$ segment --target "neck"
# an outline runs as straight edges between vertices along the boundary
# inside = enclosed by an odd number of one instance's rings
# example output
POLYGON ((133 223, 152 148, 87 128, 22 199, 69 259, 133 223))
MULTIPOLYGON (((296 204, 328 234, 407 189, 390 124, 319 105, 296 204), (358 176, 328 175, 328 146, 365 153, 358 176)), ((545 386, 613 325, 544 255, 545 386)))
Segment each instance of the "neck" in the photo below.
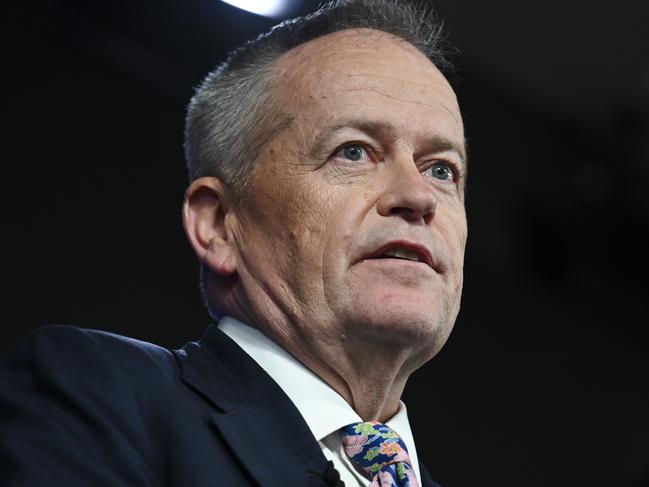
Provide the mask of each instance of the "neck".
POLYGON ((397 349, 393 343, 374 343, 349 337, 334 343, 330 340, 305 339, 296 333, 289 335, 270 335, 304 365, 310 369, 343 397, 364 421, 376 421, 385 422, 395 415, 399 409, 400 399, 409 376, 417 367, 413 367, 412 350, 408 348, 397 349))
POLYGON ((420 339, 411 344, 389 340, 372 339, 345 333, 340 324, 331 322, 320 322, 313 316, 290 315, 284 310, 280 310, 274 303, 261 306, 249 302, 244 306, 228 306, 227 313, 260 329, 340 394, 364 421, 387 421, 398 411, 401 396, 410 374, 430 359, 431 345, 420 339), (254 313, 254 309, 264 309, 263 313, 254 313))

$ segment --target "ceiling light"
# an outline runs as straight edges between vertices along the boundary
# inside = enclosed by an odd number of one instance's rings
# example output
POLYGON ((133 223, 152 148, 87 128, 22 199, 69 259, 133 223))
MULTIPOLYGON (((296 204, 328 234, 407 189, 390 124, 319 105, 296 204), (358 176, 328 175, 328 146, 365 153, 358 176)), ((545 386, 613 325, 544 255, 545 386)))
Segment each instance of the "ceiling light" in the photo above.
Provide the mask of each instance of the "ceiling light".
POLYGON ((277 17, 282 15, 286 10, 288 2, 287 0, 222 0, 224 2, 241 9, 260 15, 268 17, 277 17))

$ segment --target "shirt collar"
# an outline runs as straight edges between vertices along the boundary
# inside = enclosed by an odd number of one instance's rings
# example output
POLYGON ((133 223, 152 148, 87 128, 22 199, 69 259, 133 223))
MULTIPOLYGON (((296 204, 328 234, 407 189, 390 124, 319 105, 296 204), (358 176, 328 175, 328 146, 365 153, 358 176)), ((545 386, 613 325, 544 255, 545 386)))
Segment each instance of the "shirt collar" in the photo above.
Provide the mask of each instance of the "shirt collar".
MULTIPOLYGON (((320 441, 332 433, 349 424, 363 421, 342 396, 285 350, 257 329, 229 316, 223 316, 217 326, 259 364, 280 387, 298 409, 316 439, 320 441)), ((419 465, 415 446, 404 403, 400 402, 399 410, 386 424, 401 436, 408 450, 411 461, 419 479, 419 465)))

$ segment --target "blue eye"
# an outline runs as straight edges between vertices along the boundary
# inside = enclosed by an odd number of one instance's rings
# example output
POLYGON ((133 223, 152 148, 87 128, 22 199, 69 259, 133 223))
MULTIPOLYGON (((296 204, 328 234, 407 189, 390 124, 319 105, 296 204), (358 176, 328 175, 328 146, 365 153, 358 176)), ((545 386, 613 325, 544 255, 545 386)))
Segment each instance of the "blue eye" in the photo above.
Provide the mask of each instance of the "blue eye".
POLYGON ((365 151, 361 145, 355 144, 351 144, 353 145, 348 145, 342 148, 342 155, 346 158, 352 161, 359 161, 363 156, 365 151))
POLYGON ((453 172, 449 165, 445 164, 437 164, 429 168, 432 177, 441 180, 453 180, 453 172))

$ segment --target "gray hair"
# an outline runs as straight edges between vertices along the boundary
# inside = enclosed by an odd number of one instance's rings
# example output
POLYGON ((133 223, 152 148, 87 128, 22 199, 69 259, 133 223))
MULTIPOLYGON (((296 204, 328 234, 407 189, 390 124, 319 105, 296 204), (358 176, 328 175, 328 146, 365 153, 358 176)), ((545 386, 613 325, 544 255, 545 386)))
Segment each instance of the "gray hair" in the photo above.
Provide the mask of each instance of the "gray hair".
POLYGON ((447 57, 453 51, 447 46, 441 23, 428 8, 407 3, 403 0, 336 0, 325 4, 312 14, 283 22, 231 52, 225 61, 207 76, 197 89, 188 107, 185 130, 185 151, 190 181, 205 176, 218 176, 235 196, 242 200, 256 160, 262 148, 277 133, 291 124, 291 118, 278 107, 272 94, 274 64, 281 55, 299 45, 328 34, 347 29, 369 28, 392 34, 405 40, 421 51, 445 74, 453 70, 447 57))

